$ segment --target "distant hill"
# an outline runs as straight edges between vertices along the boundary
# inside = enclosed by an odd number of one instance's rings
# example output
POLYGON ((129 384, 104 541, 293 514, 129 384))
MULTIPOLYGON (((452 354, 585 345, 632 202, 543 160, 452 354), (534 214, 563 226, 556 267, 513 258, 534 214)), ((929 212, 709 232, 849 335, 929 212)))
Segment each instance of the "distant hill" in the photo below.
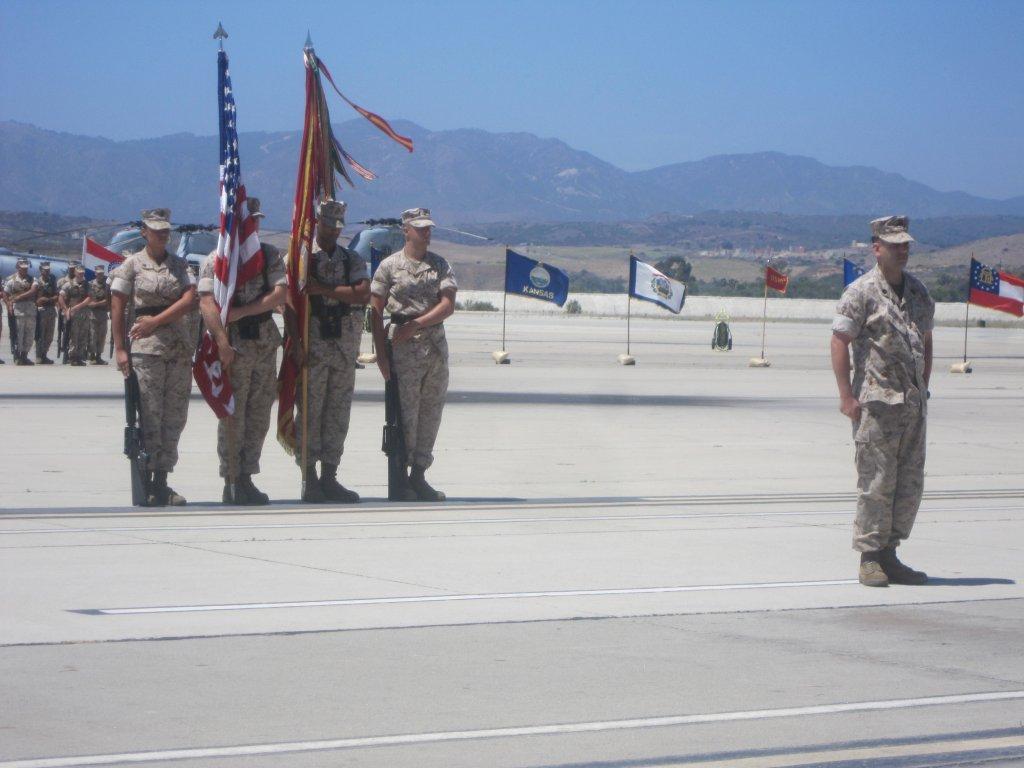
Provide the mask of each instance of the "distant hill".
MULTIPOLYGON (((958 192, 940 192, 898 175, 867 167, 831 167, 809 158, 770 152, 720 156, 630 173, 555 139, 543 139, 527 133, 494 133, 471 129, 432 131, 409 122, 395 121, 395 129, 415 139, 416 151, 410 154, 359 118, 335 127, 346 150, 381 177, 338 192, 350 205, 350 220, 391 214, 414 205, 427 205, 444 222, 614 222, 714 210, 834 216, 903 212, 915 217, 1024 215, 1024 196, 999 202, 958 192)), ((202 223, 215 220, 217 200, 217 138, 178 134, 151 139, 119 142, 50 131, 22 123, 0 122, 0 209, 64 213, 118 220, 134 219, 141 208, 160 204, 173 208, 175 220, 202 223)), ((269 226, 286 229, 290 220, 300 133, 292 132, 240 134, 243 176, 251 193, 263 198, 269 226)))

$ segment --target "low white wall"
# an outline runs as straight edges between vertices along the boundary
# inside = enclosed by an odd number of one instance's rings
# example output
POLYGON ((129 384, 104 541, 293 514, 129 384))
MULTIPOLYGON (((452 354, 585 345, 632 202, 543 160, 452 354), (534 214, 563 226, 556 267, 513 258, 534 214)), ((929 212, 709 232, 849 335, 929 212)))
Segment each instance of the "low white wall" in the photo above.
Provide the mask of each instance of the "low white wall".
MULTIPOLYGON (((764 307, 764 298, 699 296, 687 297, 679 319, 702 319, 713 318, 721 311, 726 312, 731 320, 760 320, 764 307)), ((836 301, 832 300, 769 297, 767 301, 767 318, 774 320, 788 320, 830 322, 834 317, 836 301)), ((582 314, 600 316, 625 316, 627 309, 627 296, 622 294, 569 293, 569 300, 579 301, 582 314)), ((565 314, 565 309, 551 303, 509 295, 506 302, 509 314, 565 314)), ((1024 327, 1024 322, 1008 314, 973 306, 969 309, 971 322, 981 318, 988 323, 1024 327)), ((965 303, 937 303, 936 308, 936 323, 963 325, 965 313, 965 303)), ((463 304, 472 301, 488 302, 501 310, 503 294, 497 291, 459 290, 457 299, 463 304)), ((633 315, 672 319, 671 313, 655 304, 633 299, 631 311, 633 315)))

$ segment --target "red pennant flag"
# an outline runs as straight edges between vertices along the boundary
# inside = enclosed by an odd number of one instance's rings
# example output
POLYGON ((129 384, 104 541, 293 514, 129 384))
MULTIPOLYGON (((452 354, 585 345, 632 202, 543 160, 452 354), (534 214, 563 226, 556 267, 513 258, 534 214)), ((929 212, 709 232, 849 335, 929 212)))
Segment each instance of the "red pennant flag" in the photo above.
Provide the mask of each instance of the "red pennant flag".
POLYGON ((107 268, 118 265, 124 261, 123 257, 108 249, 86 236, 83 240, 82 263, 85 268, 94 271, 97 266, 103 266, 107 268))
POLYGON ((766 266, 766 283, 767 287, 785 294, 788 284, 788 276, 776 270, 770 266, 766 266))
POLYGON ((201 393, 219 420, 234 414, 234 401, 233 392, 230 382, 222 368, 216 343, 210 333, 206 332, 202 337, 200 345, 196 352, 193 367, 193 374, 201 393))

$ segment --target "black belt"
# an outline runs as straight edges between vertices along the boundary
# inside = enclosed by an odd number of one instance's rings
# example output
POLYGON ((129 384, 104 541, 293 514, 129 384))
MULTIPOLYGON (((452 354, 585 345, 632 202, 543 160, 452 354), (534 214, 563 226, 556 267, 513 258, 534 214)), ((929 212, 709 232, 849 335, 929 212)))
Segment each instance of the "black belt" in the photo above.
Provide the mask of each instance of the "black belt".
POLYGON ((397 326, 416 320, 420 316, 396 314, 392 314, 389 319, 391 324, 397 326))
POLYGON ((267 311, 255 315, 251 315, 233 322, 237 323, 241 322, 254 323, 263 323, 272 319, 273 311, 267 311))
POLYGON ((155 316, 160 314, 173 305, 164 305, 166 306, 148 307, 135 308, 134 313, 136 317, 149 316, 155 316))

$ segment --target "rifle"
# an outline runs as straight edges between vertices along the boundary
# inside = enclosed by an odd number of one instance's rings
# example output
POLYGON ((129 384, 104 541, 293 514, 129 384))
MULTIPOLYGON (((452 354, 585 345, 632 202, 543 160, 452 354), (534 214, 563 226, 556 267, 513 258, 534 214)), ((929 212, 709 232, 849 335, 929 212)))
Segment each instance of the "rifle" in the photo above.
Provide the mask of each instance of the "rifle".
POLYGON ((12 309, 8 309, 7 314, 8 320, 10 347, 11 353, 15 361, 19 361, 21 357, 20 347, 18 341, 18 330, 16 317, 12 309))
POLYGON ((57 305, 57 343, 58 357, 63 347, 63 340, 65 333, 65 320, 63 311, 57 305))
POLYGON ((136 373, 129 363, 129 373, 124 382, 125 394, 126 425, 124 433, 124 453, 130 461, 131 494, 133 506, 148 506, 148 499, 146 478, 148 458, 143 439, 141 402, 139 384, 136 373))
POLYGON ((386 352, 389 361, 390 377, 385 383, 385 424, 383 428, 382 451, 388 456, 388 501, 406 501, 409 488, 406 470, 407 452, 403 427, 398 382, 393 360, 391 340, 386 343, 386 352))

